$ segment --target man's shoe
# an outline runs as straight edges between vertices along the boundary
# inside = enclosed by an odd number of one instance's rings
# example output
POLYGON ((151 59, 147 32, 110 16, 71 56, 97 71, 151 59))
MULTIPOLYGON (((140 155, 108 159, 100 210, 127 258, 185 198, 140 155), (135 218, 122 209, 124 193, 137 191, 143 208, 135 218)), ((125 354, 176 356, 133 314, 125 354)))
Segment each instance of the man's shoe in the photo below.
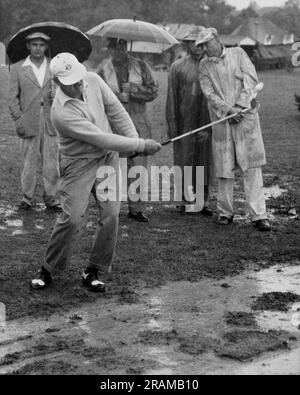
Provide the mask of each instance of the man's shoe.
POLYGON ((27 203, 24 201, 23 200, 19 206, 19 210, 27 211, 32 209, 32 206, 27 203))
POLYGON ((130 212, 129 213, 129 218, 133 219, 139 222, 148 223, 149 221, 148 217, 146 216, 141 212, 134 213, 130 212))
POLYGON ((227 218, 229 217, 221 216, 218 219, 218 223, 221 225, 226 225, 224 226, 230 225, 233 221, 233 217, 227 218))
POLYGON ((52 282, 51 274, 43 267, 39 270, 37 277, 31 281, 31 288, 35 290, 41 290, 47 288, 52 282))
POLYGON ((83 274, 83 279, 82 283, 89 291, 97 293, 104 293, 106 290, 106 285, 98 279, 98 274, 96 270, 86 270, 83 274))
POLYGON ((271 225, 269 221, 270 220, 265 219, 263 220, 261 220, 255 221, 255 225, 258 230, 262 232, 267 232, 271 231, 271 225))
POLYGON ((61 205, 57 204, 55 205, 47 205, 46 209, 50 211, 57 212, 59 213, 62 212, 62 208, 61 205))
POLYGON ((212 217, 214 214, 212 210, 207 207, 204 207, 202 211, 199 213, 205 216, 212 217))

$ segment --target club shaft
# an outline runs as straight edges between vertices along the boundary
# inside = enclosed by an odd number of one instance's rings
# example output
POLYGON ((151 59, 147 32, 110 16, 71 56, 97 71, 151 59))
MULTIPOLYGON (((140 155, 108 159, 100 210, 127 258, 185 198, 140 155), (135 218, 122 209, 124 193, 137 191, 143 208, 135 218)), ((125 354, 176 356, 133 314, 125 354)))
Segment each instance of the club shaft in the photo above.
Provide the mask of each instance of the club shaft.
MULTIPOLYGON (((251 108, 247 108, 242 110, 241 111, 230 115, 217 121, 211 123, 189 132, 177 137, 167 141, 166 141, 160 144, 163 146, 165 146, 195 134, 214 126, 221 123, 229 120, 235 117, 240 114, 244 114, 253 109, 251 108)), ((129 158, 134 158, 140 155, 136 154, 132 156, 129 158)))
POLYGON ((200 132, 216 125, 231 119, 242 113, 246 113, 252 109, 250 108, 246 108, 237 113, 231 115, 225 118, 223 118, 219 120, 206 125, 202 127, 189 132, 177 137, 170 140, 165 143, 167 144, 163 144, 161 145, 166 145, 177 141, 190 136, 192 135, 200 132))

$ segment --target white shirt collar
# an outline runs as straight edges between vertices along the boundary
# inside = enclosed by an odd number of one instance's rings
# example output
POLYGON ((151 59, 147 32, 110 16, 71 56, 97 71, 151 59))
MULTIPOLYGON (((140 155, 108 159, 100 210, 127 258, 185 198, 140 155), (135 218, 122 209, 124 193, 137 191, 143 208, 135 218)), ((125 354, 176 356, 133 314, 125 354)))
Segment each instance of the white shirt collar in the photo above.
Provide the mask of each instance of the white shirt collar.
POLYGON ((31 61, 30 54, 26 59, 22 66, 22 67, 31 66, 34 73, 41 87, 43 86, 44 79, 45 77, 47 64, 47 60, 45 56, 44 60, 39 68, 35 67, 37 66, 31 61))
MULTIPOLYGON (((32 66, 36 67, 32 61, 31 62, 30 54, 25 60, 25 61, 22 65, 22 67, 31 66, 32 66)), ((46 65, 47 59, 45 56, 43 63, 42 61, 41 67, 45 65, 46 65)))

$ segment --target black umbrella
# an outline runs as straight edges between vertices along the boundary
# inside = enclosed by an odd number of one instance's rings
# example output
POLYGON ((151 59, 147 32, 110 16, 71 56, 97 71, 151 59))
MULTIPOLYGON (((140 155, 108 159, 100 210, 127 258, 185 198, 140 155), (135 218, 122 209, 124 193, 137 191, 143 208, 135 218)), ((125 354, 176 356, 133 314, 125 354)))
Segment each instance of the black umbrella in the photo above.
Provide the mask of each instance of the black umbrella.
POLYGON ((74 54, 80 62, 87 60, 91 52, 92 48, 89 38, 76 27, 64 23, 54 22, 44 22, 33 24, 22 29, 13 36, 9 41, 7 47, 7 54, 11 63, 15 63, 25 58, 30 54, 26 46, 26 36, 34 32, 41 32, 47 35, 52 39, 49 45, 49 49, 46 54, 51 58, 62 52, 68 52, 74 54))

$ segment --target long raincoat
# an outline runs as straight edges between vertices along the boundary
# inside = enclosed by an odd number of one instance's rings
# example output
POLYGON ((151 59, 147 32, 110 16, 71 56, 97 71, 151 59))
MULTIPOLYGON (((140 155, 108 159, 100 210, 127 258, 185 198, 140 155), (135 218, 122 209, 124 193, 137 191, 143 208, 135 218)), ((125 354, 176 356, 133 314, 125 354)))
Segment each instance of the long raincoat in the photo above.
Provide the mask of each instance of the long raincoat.
MULTIPOLYGON (((104 60, 100 66, 98 73, 117 96, 122 90, 122 83, 134 83, 135 91, 130 93, 129 103, 122 104, 128 112, 140 137, 144 139, 148 139, 152 138, 151 127, 150 121, 147 112, 147 103, 156 99, 158 95, 158 85, 154 78, 151 70, 147 63, 141 60, 128 56, 127 62, 123 64, 114 65, 111 58, 104 60)), ((134 166, 148 166, 148 156, 141 156, 133 159, 128 157, 128 172, 134 166)), ((143 212, 145 208, 145 203, 141 200, 133 201, 137 198, 129 199, 129 211, 133 213, 143 212)), ((146 194, 147 190, 143 190, 140 195, 146 194)))
POLYGON ((146 63, 130 56, 128 58, 128 74, 126 80, 128 81, 120 81, 117 74, 111 59, 106 59, 101 65, 98 73, 110 87, 114 93, 120 93, 122 89, 120 84, 123 82, 129 82, 134 83, 138 91, 130 93, 130 98, 129 103, 124 106, 126 108, 141 138, 151 138, 151 128, 149 119, 147 113, 146 103, 152 101, 158 97, 158 87, 156 81, 155 81, 150 68, 146 63))
MULTIPOLYGON (((210 119, 207 102, 199 83, 199 60, 194 59, 191 55, 177 61, 172 65, 169 76, 166 110, 166 116, 168 127, 168 134, 169 138, 173 138, 193 130, 210 123, 210 119)), ((204 166, 205 185, 210 184, 211 162, 212 155, 210 130, 208 128, 207 133, 202 134, 200 138, 196 135, 182 139, 174 143, 174 165, 181 167, 183 172, 184 166, 204 166)), ((193 184, 195 185, 195 178, 193 184)))
MULTIPOLYGON (((224 48, 221 58, 210 58, 206 57, 201 61, 199 70, 200 82, 202 90, 207 98, 210 112, 211 120, 216 121, 226 116, 232 107, 238 105, 245 107, 250 107, 253 91, 258 82, 257 74, 254 66, 245 51, 240 48, 224 48)), ((260 167, 266 164, 266 158, 259 117, 257 108, 244 115, 243 121, 238 124, 231 124, 228 122, 224 122, 213 127, 212 141, 214 161, 217 178, 234 178, 234 169, 239 166, 244 172, 250 168, 260 167)))

